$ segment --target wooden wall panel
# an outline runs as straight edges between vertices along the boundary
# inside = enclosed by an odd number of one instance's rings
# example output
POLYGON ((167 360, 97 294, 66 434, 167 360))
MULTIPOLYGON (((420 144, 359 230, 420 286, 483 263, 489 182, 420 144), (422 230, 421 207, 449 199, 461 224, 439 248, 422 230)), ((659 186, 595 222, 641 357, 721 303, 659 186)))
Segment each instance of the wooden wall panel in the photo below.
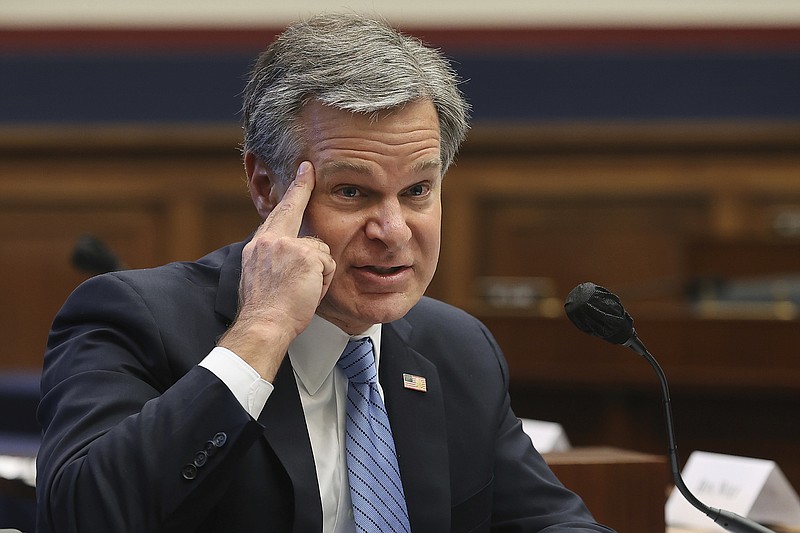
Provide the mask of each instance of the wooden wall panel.
POLYGON ((0 369, 35 369, 39 366, 51 320, 69 293, 90 274, 78 271, 69 261, 78 236, 88 233, 102 240, 128 268, 144 268, 172 261, 195 259, 225 243, 245 237, 258 222, 244 184, 242 167, 232 139, 228 146, 200 142, 188 148, 182 141, 169 143, 154 133, 153 141, 136 135, 133 140, 93 137, 84 145, 67 136, 61 141, 50 138, 41 145, 33 141, 0 147, 0 291, 3 303, 0 307, 0 333, 7 347, 0 359, 0 369))
MULTIPOLYGON (((800 461, 794 458, 800 436, 793 420, 800 384, 796 353, 800 340, 796 319, 787 314, 708 315, 683 297, 688 283, 697 277, 742 277, 800 272, 800 127, 780 127, 773 130, 742 128, 680 129, 673 125, 660 128, 562 129, 476 131, 444 183, 443 254, 429 294, 472 311, 485 320, 508 355, 515 405, 520 415, 561 422, 575 445, 605 444, 663 454, 661 417, 657 383, 648 365, 633 355, 577 332, 563 317, 563 297, 572 286, 586 280, 601 282, 624 297, 649 348, 658 356, 681 398, 677 424, 685 453, 698 448, 778 459, 795 485, 800 485, 800 461), (488 276, 549 278, 555 291, 547 310, 559 318, 537 315, 545 308, 492 308, 477 298, 476 282, 488 276)), ((130 268, 198 258, 219 246, 245 238, 260 223, 247 193, 237 147, 238 132, 205 132, 193 129, 57 132, 20 137, 0 134, 0 330, 6 348, 0 360, 0 370, 39 368, 49 323, 69 292, 86 277, 68 263, 77 236, 88 232, 102 238, 130 268)))
POLYGON ((247 238, 262 221, 255 210, 248 195, 243 194, 239 197, 222 200, 211 198, 206 206, 205 216, 202 222, 203 248, 209 250, 214 250, 224 245, 247 238))
POLYGON ((589 280, 620 289, 627 286, 648 287, 660 296, 676 297, 670 280, 683 278, 686 260, 684 256, 683 240, 705 232, 707 225, 707 204, 702 197, 682 196, 620 198, 612 196, 546 199, 535 196, 531 198, 498 199, 480 204, 480 216, 484 223, 478 244, 480 251, 479 275, 510 276, 540 276, 552 279, 557 293, 561 298, 578 283, 589 280))
MULTIPOLYGON (((796 351, 800 336, 796 320, 706 319, 681 316, 668 317, 629 305, 638 334, 664 370, 669 382, 678 441, 683 461, 693 449, 776 460, 795 487, 800 486, 800 457, 796 452, 800 442, 800 426, 795 422, 800 403, 800 369, 796 351)), ((565 317, 481 316, 507 355, 512 383, 512 403, 518 415, 562 423, 571 442, 576 446, 599 445, 617 446, 652 453, 666 453, 667 445, 659 384, 652 368, 644 359, 625 347, 612 345, 578 331, 565 317)))
MULTIPOLYGON (((566 143, 558 150, 551 146, 541 150, 512 149, 508 154, 466 152, 446 179, 443 260, 439 269, 447 299, 460 306, 476 309, 474 281, 483 275, 544 276, 553 278, 560 298, 577 282, 593 279, 643 295, 682 298, 683 289, 695 275, 692 254, 698 249, 691 244, 697 242, 769 242, 773 248, 797 249, 800 239, 800 209, 797 202, 800 183, 800 151, 789 155, 782 144, 776 149, 740 150, 737 144, 725 150, 716 145, 700 151, 696 146, 630 147, 588 147, 566 143)), ((775 271, 767 257, 756 256, 747 260, 760 263, 762 272, 775 271)), ((734 260, 729 272, 721 262, 717 276, 738 275, 734 260)))
MULTIPOLYGON (((660 130, 648 127, 642 135, 621 128, 578 135, 572 130, 544 129, 531 133, 497 130, 489 135, 477 130, 446 179, 441 263, 428 293, 474 311, 483 310, 476 298, 476 282, 483 276, 546 277, 553 282, 557 300, 578 282, 593 279, 631 297, 680 300, 687 283, 695 276, 732 275, 797 270, 795 256, 800 233, 800 141, 793 129, 777 128, 775 134, 722 131, 712 128, 705 139, 695 129, 682 136, 673 126, 660 130)), ((9 300, 29 310, 33 331, 16 331, 15 357, 7 356, 8 366, 37 366, 43 326, 80 278, 64 260, 77 235, 88 231, 104 239, 131 268, 194 259, 225 243, 245 238, 260 221, 252 208, 244 181, 236 131, 172 128, 145 130, 50 130, 0 134, 0 206, 5 217, 1 250, 10 258, 0 272, 9 300), (36 294, 49 285, 47 301, 23 301, 22 293, 36 294)))
POLYGON ((0 279, 0 292, 3 296, 0 308, 0 327, 5 346, 0 367, 7 368, 38 367, 52 318, 71 290, 88 276, 71 266, 71 255, 78 237, 85 233, 90 233, 104 240, 130 268, 154 265, 159 258, 158 228, 162 225, 158 211, 117 208, 79 209, 54 205, 50 208, 5 208, 0 214, 0 256, 3 264, 0 279))

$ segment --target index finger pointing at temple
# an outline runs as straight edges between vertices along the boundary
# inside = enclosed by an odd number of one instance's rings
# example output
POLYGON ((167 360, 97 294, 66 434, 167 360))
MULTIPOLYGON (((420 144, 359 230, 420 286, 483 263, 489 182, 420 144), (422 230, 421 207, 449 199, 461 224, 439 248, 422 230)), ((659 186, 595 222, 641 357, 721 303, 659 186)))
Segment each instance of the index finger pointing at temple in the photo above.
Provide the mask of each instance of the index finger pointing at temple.
POLYGON ((288 188, 282 199, 278 203, 269 215, 262 226, 270 231, 289 236, 298 236, 301 226, 305 210, 308 204, 315 185, 315 176, 312 163, 305 161, 300 164, 295 178, 288 188))

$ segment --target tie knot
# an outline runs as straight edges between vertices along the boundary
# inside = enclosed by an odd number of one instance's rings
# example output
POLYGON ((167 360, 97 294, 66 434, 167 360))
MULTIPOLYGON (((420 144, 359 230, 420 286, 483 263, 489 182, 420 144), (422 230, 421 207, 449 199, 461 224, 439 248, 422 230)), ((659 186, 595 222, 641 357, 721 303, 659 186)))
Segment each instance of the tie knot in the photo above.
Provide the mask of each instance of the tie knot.
POLYGON ((376 381, 377 374, 372 342, 369 336, 361 339, 356 339, 349 341, 342 354, 337 364, 342 369, 349 381, 356 383, 371 383, 376 381))

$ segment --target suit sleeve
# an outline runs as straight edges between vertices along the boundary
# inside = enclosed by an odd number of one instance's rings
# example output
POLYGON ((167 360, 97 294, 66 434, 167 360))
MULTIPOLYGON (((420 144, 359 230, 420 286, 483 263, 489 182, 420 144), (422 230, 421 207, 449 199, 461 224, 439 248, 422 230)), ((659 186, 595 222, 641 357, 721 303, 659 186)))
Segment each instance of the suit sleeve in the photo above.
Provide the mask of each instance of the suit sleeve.
POLYGON ((246 414, 228 388, 208 370, 185 362, 206 354, 186 354, 183 365, 168 357, 163 334, 150 308, 132 286, 113 274, 90 279, 72 294, 54 321, 46 350, 42 380, 42 398, 38 415, 44 434, 37 462, 38 532, 43 533, 90 531, 138 532, 145 531, 191 531, 204 519, 204 509, 210 509, 230 482, 229 466, 250 448, 263 428, 246 414), (195 512, 181 512, 189 507, 195 512))
POLYGON ((523 431, 520 421, 511 409, 508 391, 508 370, 506 361, 494 339, 485 327, 481 325, 485 336, 496 357, 502 378, 504 399, 501 404, 500 423, 498 428, 495 447, 492 532, 505 532, 537 531, 543 533, 564 533, 595 532, 614 533, 611 529, 597 523, 580 498, 561 484, 533 446, 530 439, 523 431))

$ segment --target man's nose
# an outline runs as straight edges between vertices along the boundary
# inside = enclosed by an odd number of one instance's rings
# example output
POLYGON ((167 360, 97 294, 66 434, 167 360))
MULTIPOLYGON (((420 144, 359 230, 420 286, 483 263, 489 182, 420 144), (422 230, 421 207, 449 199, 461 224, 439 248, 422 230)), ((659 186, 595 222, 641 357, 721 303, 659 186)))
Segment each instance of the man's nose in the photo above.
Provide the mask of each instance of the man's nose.
POLYGON ((370 217, 366 225, 366 234, 369 239, 378 240, 384 243, 389 250, 395 250, 407 244, 410 240, 412 236, 412 232, 407 222, 406 214, 400 202, 396 199, 391 199, 376 205, 374 212, 370 217))

